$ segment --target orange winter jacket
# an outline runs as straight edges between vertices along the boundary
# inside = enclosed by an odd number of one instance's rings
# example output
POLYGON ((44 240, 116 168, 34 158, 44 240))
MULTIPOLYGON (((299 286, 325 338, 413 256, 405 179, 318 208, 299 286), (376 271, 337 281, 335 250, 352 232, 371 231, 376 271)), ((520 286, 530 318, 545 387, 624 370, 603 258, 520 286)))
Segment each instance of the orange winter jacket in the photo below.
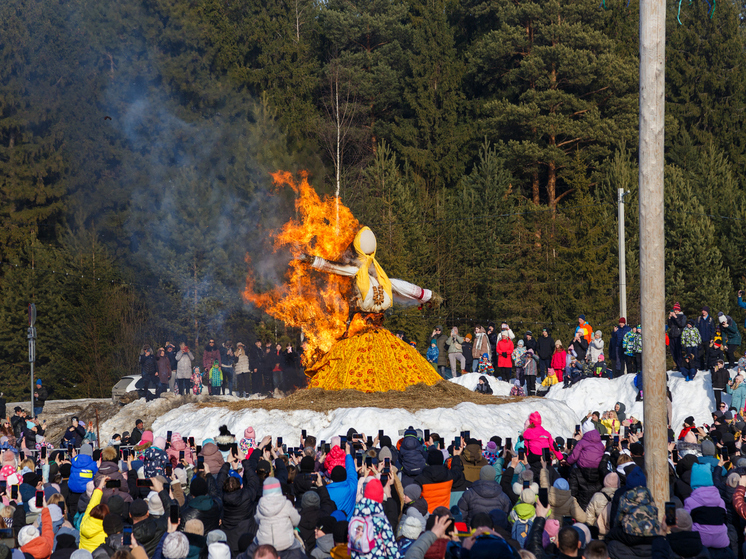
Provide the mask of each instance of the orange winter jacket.
POLYGON ((24 546, 20 548, 23 553, 27 553, 31 555, 36 559, 49 559, 52 553, 54 542, 54 535, 50 512, 48 508, 44 507, 41 512, 42 526, 41 535, 32 540, 24 546))
POLYGON ((453 483, 452 479, 441 483, 427 483, 422 486, 422 492, 421 496, 428 502, 428 512, 431 513, 440 505, 450 509, 451 490, 453 483))

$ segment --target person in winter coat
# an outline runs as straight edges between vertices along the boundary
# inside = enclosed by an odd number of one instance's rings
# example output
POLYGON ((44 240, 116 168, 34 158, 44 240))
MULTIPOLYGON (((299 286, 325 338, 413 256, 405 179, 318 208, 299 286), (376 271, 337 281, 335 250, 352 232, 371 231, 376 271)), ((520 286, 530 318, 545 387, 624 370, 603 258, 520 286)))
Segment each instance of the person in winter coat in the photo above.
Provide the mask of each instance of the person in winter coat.
POLYGON ((216 343, 214 339, 209 339, 208 343, 205 347, 203 352, 202 359, 203 370, 209 370, 210 368, 216 360, 220 363, 220 350, 216 343))
POLYGON ((707 366, 705 360, 710 341, 714 338, 715 330, 715 322, 710 314, 710 308, 706 305, 702 307, 701 314, 695 322, 695 326, 700 335, 701 343, 699 355, 701 360, 700 365, 700 369, 704 370, 707 366))
POLYGON ((555 371, 558 382, 563 382, 563 373, 567 364, 567 354, 560 340, 556 340, 554 352, 552 355, 551 366, 555 371))
POLYGON ((543 328, 541 334, 537 340, 537 345, 536 352, 539 358, 539 367, 540 373, 544 378, 547 374, 548 370, 551 366, 552 357, 554 352, 555 344, 554 339, 550 336, 547 328, 543 328))
MULTIPOLYGON (((450 470, 444 463, 444 458, 442 452, 434 448, 430 449, 427 454, 427 464, 422 473, 415 478, 414 483, 422 488, 420 496, 427 502, 427 512, 432 512, 439 506, 450 507, 451 495, 454 486, 464 485, 463 468, 461 458, 463 447, 454 449, 454 456, 452 460, 450 470)), ((405 493, 409 492, 409 488, 405 488, 405 493)))
MULTIPOLYGON (((300 501, 300 520, 298 526, 299 534, 304 543, 307 555, 311 553, 317 543, 320 536, 317 532, 318 527, 321 525, 327 528, 322 535, 327 533, 331 534, 331 530, 327 521, 336 509, 334 502, 329 497, 328 493, 320 477, 317 477, 315 486, 313 490, 306 491, 300 501)), ((328 550, 333 546, 333 542, 330 538, 328 541, 328 550)))
POLYGON ((178 391, 180 395, 184 395, 188 394, 190 381, 192 373, 192 363, 195 357, 183 341, 180 345, 180 349, 176 354, 177 365, 176 380, 178 391))
MULTIPOLYGON (((75 448, 79 448, 82 444, 83 439, 85 436, 85 430, 84 425, 80 424, 77 417, 72 417, 70 426, 66 430, 62 440, 61 445, 64 448, 68 448, 69 444, 75 448)), ((16 436, 16 438, 20 438, 21 430, 16 436)), ((24 419, 22 423, 26 423, 24 419)))
POLYGON ((358 478, 354 460, 349 451, 349 443, 348 443, 344 466, 336 466, 331 470, 330 477, 332 481, 327 487, 330 499, 335 503, 337 510, 341 511, 346 515, 348 520, 352 517, 357 490, 357 486, 358 478))
POLYGON ((251 382, 249 358, 244 344, 238 341, 235 354, 236 360, 235 370, 237 395, 241 397, 245 397, 251 394, 251 382))
MULTIPOLYGON (((45 403, 48 398, 48 392, 46 388, 42 386, 42 380, 37 378, 36 383, 36 388, 34 392, 34 417, 37 417, 42 414, 45 403)), ((2 407, 4 411, 5 405, 3 402, 2 407)), ((5 417, 5 414, 0 416, 1 417, 5 417)))
POLYGON ((718 359, 715 364, 715 367, 712 372, 712 386, 716 403, 716 409, 719 409, 721 401, 722 392, 726 389, 727 384, 730 379, 729 373, 727 369, 725 369, 723 359, 718 359))
POLYGON ((101 503, 106 504, 111 497, 118 494, 125 502, 131 502, 132 498, 129 494, 127 479, 119 470, 118 465, 118 452, 114 447, 108 446, 101 451, 101 464, 93 478, 94 485, 99 486, 103 477, 112 480, 120 480, 120 488, 108 488, 104 487, 101 503))
POLYGON ((669 313, 667 321, 667 332, 669 340, 669 346, 673 360, 677 368, 681 366, 682 356, 682 336, 687 320, 686 316, 681 311, 680 303, 675 302, 672 309, 669 313))
POLYGON ((451 378, 451 372, 448 368, 449 364, 446 343, 448 336, 444 333, 441 325, 437 325, 433 331, 430 338, 436 341, 439 352, 437 366, 438 364, 438 371, 441 376, 446 379, 451 378))
POLYGON ((703 545, 700 534, 692 530, 692 519, 689 513, 685 509, 676 508, 676 525, 669 527, 670 532, 666 536, 666 542, 669 544, 671 552, 670 559, 711 559, 710 551, 703 545))
POLYGON ((543 467, 540 473, 540 486, 548 489, 549 506, 551 510, 550 518, 561 521, 563 516, 570 516, 577 522, 585 523, 586 519, 585 510, 580 506, 576 498, 572 495, 568 481, 565 478, 558 477, 551 486, 548 468, 543 467))
POLYGON ((465 370, 466 361, 462 351, 462 343, 465 339, 460 336, 457 327, 453 327, 450 334, 445 343, 448 350, 448 357, 453 377, 460 376, 457 369, 457 360, 461 365, 461 375, 468 371, 465 370))
POLYGON ((511 503, 509 498, 505 494, 499 484, 495 481, 496 471, 493 466, 488 465, 481 467, 479 479, 473 483, 470 488, 465 491, 458 502, 458 506, 462 514, 463 523, 464 521, 468 526, 475 514, 482 512, 487 513, 495 509, 499 509, 508 514, 511 508, 511 503))
POLYGON ((201 474, 194 477, 190 485, 189 497, 185 503, 181 508, 180 515, 181 521, 180 525, 182 529, 189 520, 196 519, 200 520, 204 526, 204 532, 208 533, 213 530, 219 529, 223 514, 222 500, 218 496, 218 491, 214 476, 207 474, 201 474))
POLYGON ((490 359, 489 355, 486 353, 482 355, 479 361, 477 371, 479 374, 486 375, 494 377, 495 373, 494 368, 490 359))
POLYGON ((559 383, 555 370, 551 367, 547 369, 546 378, 542 381, 541 386, 544 387, 549 388, 554 385, 559 383))
POLYGON ((482 394, 489 394, 489 395, 493 394, 493 391, 486 376, 483 375, 479 377, 477 387, 476 385, 475 391, 482 394))
POLYGON ((262 496, 257 504, 255 518, 258 525, 255 541, 260 545, 271 545, 280 552, 301 544, 293 537, 294 529, 300 521, 300 515, 289 500, 283 495, 280 482, 277 478, 269 477, 263 481, 262 496))
POLYGON ((481 469, 488 464, 482 453, 482 449, 479 443, 472 438, 466 445, 461 455, 461 459, 463 467, 464 477, 468 482, 473 483, 480 479, 481 469))
POLYGON ((726 387, 727 393, 732 395, 731 403, 731 407, 735 409, 738 413, 742 413, 742 411, 746 402, 746 382, 744 382, 744 376, 740 374, 732 380, 728 380, 726 387))
POLYGON ((615 405, 614 410, 615 411, 617 415, 617 419, 621 422, 625 421, 627 419, 626 414, 626 408, 625 404, 621 402, 617 402, 615 405))
MULTIPOLYGON (((21 556, 30 556, 34 559, 49 559, 52 554, 55 541, 53 526, 50 512, 48 506, 43 506, 41 513, 42 525, 41 532, 35 527, 30 525, 22 527, 18 534, 18 547, 20 548, 21 556)), ((11 556, 16 557, 15 552, 11 556)))
POLYGON ((419 440, 416 431, 410 427, 406 430, 400 446, 399 459, 401 466, 401 478, 402 486, 405 487, 413 482, 416 477, 421 474, 426 464, 426 452, 419 440))
POLYGON ((492 353, 489 340, 485 328, 478 324, 475 329, 475 335, 472 348, 473 366, 472 364, 473 371, 476 371, 479 361, 484 354, 487 354, 490 361, 492 353))
POLYGON ((254 535, 257 529, 254 519, 256 511, 257 501, 261 488, 261 483, 255 471, 262 452, 256 448, 248 458, 240 461, 234 455, 232 464, 226 463, 221 467, 216 480, 216 488, 223 505, 223 511, 221 527, 228 537, 228 544, 234 556, 238 554, 238 540, 241 535, 247 533, 254 535), (229 470, 238 470, 240 464, 242 468, 242 481, 231 475, 229 470))
POLYGON ((724 345, 724 348, 728 363, 727 364, 727 368, 735 368, 737 364, 734 353, 736 350, 740 350, 742 339, 737 326, 731 317, 720 312, 718 316, 718 319, 723 336, 727 340, 727 344, 724 345))
POLYGON ((601 490, 602 484, 601 474, 599 467, 604 457, 605 447, 596 429, 586 431, 574 447, 572 452, 567 459, 567 463, 575 466, 570 472, 569 481, 572 492, 576 497, 580 506, 585 509, 595 493, 601 490))
POLYGON ((83 445, 80 450, 80 454, 74 457, 71 463, 70 476, 68 480, 68 488, 67 507, 71 518, 78 509, 77 505, 80 498, 86 491, 87 482, 93 481, 94 477, 98 470, 97 463, 92 460, 92 447, 89 445, 83 445))
POLYGON ((610 510, 610 504, 620 484, 619 475, 615 472, 611 472, 606 474, 603 480, 603 487, 593 495, 585 510, 586 516, 586 523, 590 526, 598 526, 601 535, 605 535, 608 531, 609 523, 608 515, 610 510))
POLYGON ((726 514, 725 504, 713 482, 711 468, 706 464, 693 464, 690 482, 692 492, 684 502, 684 508, 692 517, 693 523, 692 528, 700 534, 704 546, 710 548, 726 548, 730 546, 726 521, 726 514), (718 509, 722 509, 722 514, 718 514, 718 509))
POLYGON ((625 372, 630 373, 626 368, 626 363, 623 342, 625 336, 631 329, 626 323, 626 317, 620 317, 619 322, 612 337, 611 343, 614 347, 613 356, 615 360, 614 363, 614 373, 615 377, 622 376, 625 372))
POLYGON ((152 385, 157 388, 158 382, 156 375, 157 369, 157 365, 155 357, 150 346, 146 345, 140 351, 139 362, 141 370, 141 375, 144 382, 142 390, 140 388, 141 397, 145 397, 149 401, 152 397, 149 391, 150 386, 152 385))
POLYGON ((510 392, 510 396, 515 397, 525 397, 526 393, 522 387, 520 382, 517 378, 512 381, 512 384, 510 392))
POLYGON ((223 381, 223 376, 222 369, 220 368, 218 360, 215 360, 211 367, 209 369, 207 373, 208 384, 211 395, 220 395, 222 389, 223 381))
POLYGON ((550 433, 542 427, 542 419, 540 413, 537 411, 531 413, 525 424, 525 428, 523 432, 524 443, 529 461, 538 462, 542 455, 543 448, 548 448, 554 453, 558 460, 564 460, 563 456, 559 451, 555 449, 554 440, 550 433))
POLYGON ((594 332, 594 333, 588 348, 588 353, 590 354, 590 358, 591 362, 595 363, 599 360, 599 356, 604 355, 604 341, 602 338, 602 331, 598 330, 594 332))
POLYGON ((507 331, 503 331, 496 345, 497 363, 497 369, 496 374, 503 380, 511 379, 512 355, 514 348, 513 342, 509 338, 507 331))
POLYGON ((165 472, 165 468, 171 465, 171 463, 165 449, 167 441, 162 437, 156 437, 151 446, 144 451, 143 456, 144 473, 146 478, 152 478, 156 476, 162 476, 166 477, 165 472))
POLYGON ((637 326, 632 326, 630 330, 624 337, 622 342, 627 370, 627 374, 636 374, 639 370, 635 355, 635 347, 637 332, 637 326))
POLYGON ((351 559, 400 559, 401 557, 391 525, 383 513, 384 490, 379 480, 373 479, 366 484, 364 496, 355 506, 353 516, 348 527, 348 547, 351 559), (368 524, 372 524, 373 533, 370 540, 366 528, 368 524))
POLYGON ((536 395, 537 362, 534 357, 534 353, 532 349, 528 349, 524 357, 524 361, 523 372, 526 384, 526 391, 528 396, 532 396, 536 395))
POLYGON ((575 336, 570 344, 570 349, 574 351, 576 356, 580 362, 583 362, 587 353, 589 343, 580 331, 576 331, 575 336))
POLYGON ((194 453, 178 432, 173 432, 170 446, 166 451, 168 457, 171 463, 172 467, 176 468, 179 463, 180 465, 180 452, 184 453, 183 458, 189 465, 194 465, 194 453))
POLYGON ((437 345, 437 340, 433 339, 430 344, 430 346, 426 353, 426 360, 433 365, 434 368, 437 372, 438 368, 439 351, 437 345))
POLYGON ((157 377, 156 397, 160 397, 161 394, 168 391, 169 382, 171 374, 171 362, 169 358, 166 354, 165 348, 160 347, 157 351, 156 363, 157 363, 156 377, 157 377))
POLYGON ((697 371, 697 359, 693 353, 687 353, 682 356, 681 363, 679 369, 682 374, 686 382, 693 380, 696 375, 697 371))
POLYGON ((107 478, 102 478, 98 486, 93 492, 80 524, 80 548, 92 552, 105 542, 106 534, 103 528, 103 519, 109 513, 108 506, 100 504, 107 478))
MULTIPOLYGON (((698 360, 702 351, 702 342, 700 332, 694 326, 695 322, 689 318, 682 332, 682 354, 693 354, 698 360)), ((699 360, 696 365, 701 364, 699 360)))
POLYGON ((223 456, 218 447, 211 439, 203 441, 203 445, 201 450, 198 455, 203 457, 205 465, 209 466, 210 473, 219 472, 224 462, 223 456))

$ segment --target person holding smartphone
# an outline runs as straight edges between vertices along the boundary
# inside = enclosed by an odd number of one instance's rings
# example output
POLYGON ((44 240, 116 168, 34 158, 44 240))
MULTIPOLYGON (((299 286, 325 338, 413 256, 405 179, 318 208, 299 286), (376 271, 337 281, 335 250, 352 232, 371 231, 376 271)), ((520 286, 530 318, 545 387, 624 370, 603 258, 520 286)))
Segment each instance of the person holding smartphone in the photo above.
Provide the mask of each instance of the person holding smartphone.
POLYGON ((110 478, 106 476, 102 476, 97 486, 94 490, 90 500, 80 524, 80 549, 84 549, 92 553, 94 551, 106 541, 106 534, 103 528, 103 520, 108 512, 108 507, 101 504, 103 493, 106 483, 110 478))

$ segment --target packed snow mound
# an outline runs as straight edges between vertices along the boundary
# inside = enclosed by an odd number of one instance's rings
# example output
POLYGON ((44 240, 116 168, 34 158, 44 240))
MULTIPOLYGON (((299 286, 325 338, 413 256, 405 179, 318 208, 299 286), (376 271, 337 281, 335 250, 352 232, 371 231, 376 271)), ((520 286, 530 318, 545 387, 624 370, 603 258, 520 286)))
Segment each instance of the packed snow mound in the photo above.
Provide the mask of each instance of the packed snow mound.
MULTIPOLYGON (((482 375, 478 373, 468 373, 458 377, 450 379, 451 382, 463 386, 471 391, 475 391, 479 379, 482 375)), ((487 378, 495 396, 509 396, 512 385, 511 384, 488 375, 485 375, 487 378)))
MULTIPOLYGON (((565 402, 576 414, 578 424, 589 412, 596 411, 602 412, 612 410, 617 402, 625 403, 627 417, 633 416, 644 422, 642 402, 636 402, 637 390, 634 385, 635 375, 630 374, 614 379, 594 378, 584 379, 566 389, 560 384, 552 386, 545 398, 565 402)), ((710 423, 712 419, 711 410, 715 410, 715 403, 710 371, 700 371, 691 382, 687 382, 679 372, 671 371, 668 374, 668 386, 672 395, 672 411, 671 426, 675 429, 681 425, 686 417, 693 416, 697 424, 710 423)), ((729 402, 730 396, 723 394, 723 401, 729 402)), ((666 405, 664 400, 660 405, 666 405)))
MULTIPOLYGON (((554 436, 566 436, 572 433, 577 415, 563 402, 540 399, 527 399, 520 402, 501 404, 479 405, 467 402, 450 409, 442 408, 418 411, 413 413, 403 409, 355 408, 338 409, 328 413, 301 410, 287 411, 256 409, 233 411, 223 408, 200 408, 193 403, 169 411, 154 421, 153 428, 155 435, 165 436, 167 431, 179 432, 181 436, 193 436, 198 441, 214 437, 223 423, 239 440, 248 426, 254 427, 258 439, 267 435, 281 436, 288 446, 297 446, 302 429, 322 440, 329 441, 333 435, 345 435, 350 427, 375 437, 380 429, 395 440, 399 437, 399 432, 410 426, 430 430, 439 434, 449 443, 464 430, 469 430, 472 437, 486 441, 494 435, 516 439, 530 413, 538 410, 544 419, 543 424, 554 436)), ((135 414, 129 414, 128 425, 134 425, 135 414)), ((108 421, 102 430, 108 432, 108 421)))

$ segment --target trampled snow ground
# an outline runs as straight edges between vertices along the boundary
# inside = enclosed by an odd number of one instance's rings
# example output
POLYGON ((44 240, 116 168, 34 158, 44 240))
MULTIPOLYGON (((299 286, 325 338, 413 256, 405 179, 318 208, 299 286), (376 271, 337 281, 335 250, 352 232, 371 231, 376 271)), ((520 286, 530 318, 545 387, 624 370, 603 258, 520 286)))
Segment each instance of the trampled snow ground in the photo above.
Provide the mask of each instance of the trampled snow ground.
MULTIPOLYGON (((439 433, 449 442, 463 430, 470 430, 472 435, 485 441, 495 435, 516 438, 529 414, 535 410, 541 413, 544 426, 555 436, 568 437, 587 412, 611 410, 618 401, 625 403, 627 414, 643 419, 643 404, 635 401, 634 376, 629 375, 616 379, 585 379, 567 389, 555 384, 545 398, 531 398, 518 402, 484 405, 464 403, 449 409, 442 408, 412 412, 404 409, 356 408, 339 409, 324 413, 305 410, 289 411, 249 409, 233 412, 225 408, 199 408, 192 403, 173 409, 165 402, 139 400, 124 407, 120 413, 101 426, 101 437, 104 442, 114 433, 132 429, 136 418, 153 418, 153 429, 156 435, 165 435, 167 431, 179 432, 183 436, 192 436, 199 441, 216 436, 220 425, 225 424, 239 439, 246 427, 253 426, 259 438, 265 435, 281 436, 289 446, 295 446, 302 429, 322 440, 328 440, 334 435, 345 434, 351 426, 374 437, 381 428, 394 439, 409 425, 439 433)), ((670 371, 668 384, 673 397, 672 427, 677 431, 686 416, 692 415, 698 424, 710 421, 714 402, 710 372, 700 372, 692 382, 685 382, 680 373, 670 371)), ((452 380, 471 390, 475 388, 480 374, 471 373, 452 380)), ((496 396, 507 396, 510 390, 510 383, 488 378, 496 396)), ((723 400, 729 403, 729 396, 724 395, 723 400)))

